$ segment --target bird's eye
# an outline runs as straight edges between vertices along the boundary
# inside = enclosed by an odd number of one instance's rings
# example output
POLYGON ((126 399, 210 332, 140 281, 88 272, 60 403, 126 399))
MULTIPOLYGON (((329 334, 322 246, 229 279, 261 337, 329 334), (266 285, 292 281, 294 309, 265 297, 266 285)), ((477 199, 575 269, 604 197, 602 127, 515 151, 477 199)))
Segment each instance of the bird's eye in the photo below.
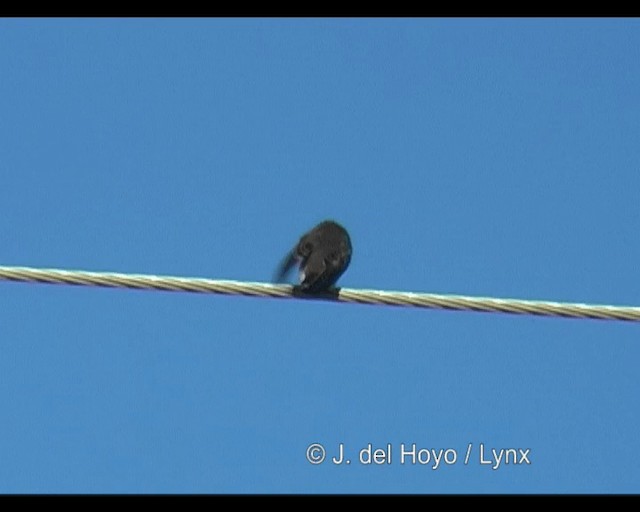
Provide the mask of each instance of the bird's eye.
POLYGON ((335 252, 333 252, 329 254, 327 260, 332 263, 334 264, 338 264, 340 259, 339 254, 335 252))

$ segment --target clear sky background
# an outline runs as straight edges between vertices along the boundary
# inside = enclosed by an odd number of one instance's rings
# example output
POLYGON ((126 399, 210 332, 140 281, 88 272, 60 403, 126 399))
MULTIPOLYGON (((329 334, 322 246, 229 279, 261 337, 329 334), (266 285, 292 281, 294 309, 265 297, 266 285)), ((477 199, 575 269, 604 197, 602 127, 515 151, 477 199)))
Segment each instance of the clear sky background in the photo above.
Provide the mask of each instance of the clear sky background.
MULTIPOLYGON (((328 217, 348 228, 354 247, 353 262, 338 284, 347 287, 640 306, 640 21, 611 19, 465 19, 36 20, 0 19, 0 264, 269 282, 277 263, 305 231, 328 217)), ((0 282, 0 492, 232 492, 591 493, 640 491, 640 324, 221 296, 0 282), (401 461, 401 443, 457 458, 439 466, 401 461), (531 464, 481 464, 480 445, 488 462, 492 448, 524 450, 531 464), (362 465, 357 454, 371 442, 373 449, 391 447, 391 463, 362 465), (322 443, 328 455, 322 464, 309 464, 305 453, 311 443, 322 443), (341 442, 350 464, 332 464, 341 442)))

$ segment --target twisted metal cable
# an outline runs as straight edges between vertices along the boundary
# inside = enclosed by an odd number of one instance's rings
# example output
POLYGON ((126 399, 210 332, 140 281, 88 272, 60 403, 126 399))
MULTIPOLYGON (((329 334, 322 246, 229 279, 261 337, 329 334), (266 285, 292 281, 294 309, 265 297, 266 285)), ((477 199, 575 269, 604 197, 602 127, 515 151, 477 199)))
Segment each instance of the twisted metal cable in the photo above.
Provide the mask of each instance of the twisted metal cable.
POLYGON ((280 298, 298 298, 367 304, 488 312, 609 320, 640 321, 640 307, 633 307, 602 305, 475 297, 405 292, 397 292, 341 288, 338 292, 315 295, 301 294, 296 288, 289 285, 194 278, 101 272, 76 271, 0 266, 0 280, 60 284, 188 292, 280 298))

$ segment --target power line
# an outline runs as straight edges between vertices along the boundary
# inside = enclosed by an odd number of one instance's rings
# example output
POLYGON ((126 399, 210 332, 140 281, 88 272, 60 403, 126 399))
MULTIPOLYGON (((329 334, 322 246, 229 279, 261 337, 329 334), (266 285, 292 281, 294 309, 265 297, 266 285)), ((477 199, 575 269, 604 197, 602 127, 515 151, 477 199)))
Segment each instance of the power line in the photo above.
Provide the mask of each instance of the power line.
POLYGON ((300 298, 375 305, 381 305, 518 314, 630 321, 640 322, 640 307, 632 307, 508 299, 504 299, 421 293, 369 290, 341 288, 339 292, 313 296, 303 295, 290 285, 195 278, 101 272, 75 271, 21 267, 0 266, 0 280, 90 286, 221 294, 279 298, 300 298))

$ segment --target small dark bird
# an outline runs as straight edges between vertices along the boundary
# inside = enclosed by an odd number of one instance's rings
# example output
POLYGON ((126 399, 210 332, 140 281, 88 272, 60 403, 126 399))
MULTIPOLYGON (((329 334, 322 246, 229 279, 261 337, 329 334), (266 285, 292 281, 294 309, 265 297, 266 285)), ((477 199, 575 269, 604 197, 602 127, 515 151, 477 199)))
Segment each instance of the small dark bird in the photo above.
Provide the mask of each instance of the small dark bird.
POLYGON ((350 262, 352 254, 352 248, 350 238, 346 230, 339 224, 331 220, 327 220, 322 222, 301 237, 297 244, 284 259, 279 267, 275 277, 275 282, 282 282, 293 266, 299 263, 299 290, 308 293, 315 293, 327 291, 332 287, 347 268, 350 262))

